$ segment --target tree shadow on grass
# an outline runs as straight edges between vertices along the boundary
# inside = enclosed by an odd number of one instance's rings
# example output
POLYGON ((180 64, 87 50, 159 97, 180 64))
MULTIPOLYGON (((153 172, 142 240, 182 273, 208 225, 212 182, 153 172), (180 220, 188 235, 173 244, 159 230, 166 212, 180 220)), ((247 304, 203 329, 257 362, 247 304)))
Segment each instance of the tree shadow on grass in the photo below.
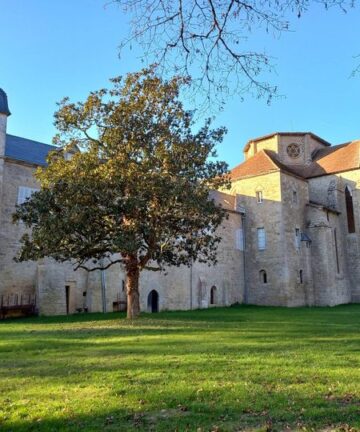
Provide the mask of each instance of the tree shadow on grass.
POLYGON ((163 403, 157 407, 144 401, 136 410, 128 410, 120 408, 78 414, 73 411, 68 417, 61 414, 50 417, 36 417, 32 419, 24 419, 11 422, 3 421, 0 425, 1 431, 14 432, 43 432, 108 431, 156 431, 160 432, 177 431, 208 431, 212 430, 223 431, 233 431, 274 430, 328 430, 355 431, 360 425, 358 411, 359 401, 340 398, 316 401, 311 408, 304 400, 297 405, 290 406, 287 402, 287 395, 273 395, 277 400, 277 406, 272 406, 270 396, 253 404, 253 398, 246 402, 231 401, 224 403, 218 400, 210 392, 203 392, 202 397, 189 400, 186 394, 173 395, 175 394, 163 395, 163 403))

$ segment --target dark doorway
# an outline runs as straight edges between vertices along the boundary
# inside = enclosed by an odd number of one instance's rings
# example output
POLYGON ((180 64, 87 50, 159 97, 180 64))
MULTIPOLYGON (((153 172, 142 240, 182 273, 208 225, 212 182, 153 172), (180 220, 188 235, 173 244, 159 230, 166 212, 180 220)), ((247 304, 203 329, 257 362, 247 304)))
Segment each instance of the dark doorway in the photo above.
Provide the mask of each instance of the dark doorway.
POLYGON ((70 297, 70 286, 66 285, 68 286, 65 286, 66 303, 66 314, 69 314, 70 297))
POLYGON ((216 303, 216 286, 212 286, 210 292, 210 303, 211 305, 215 305, 216 303))
POLYGON ((159 295, 157 291, 155 290, 153 290, 149 293, 148 298, 148 311, 153 313, 157 313, 159 310, 159 295))

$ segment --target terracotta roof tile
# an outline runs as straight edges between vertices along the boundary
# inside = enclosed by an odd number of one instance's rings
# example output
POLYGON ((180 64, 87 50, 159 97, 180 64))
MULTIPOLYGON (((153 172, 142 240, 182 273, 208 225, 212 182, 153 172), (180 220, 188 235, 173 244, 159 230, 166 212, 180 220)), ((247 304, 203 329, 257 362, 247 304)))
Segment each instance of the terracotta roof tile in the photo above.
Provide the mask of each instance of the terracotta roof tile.
POLYGON ((267 174, 273 172, 280 171, 306 179, 350 170, 360 168, 360 140, 356 140, 351 142, 321 149, 317 150, 313 155, 313 161, 310 165, 300 166, 288 166, 282 163, 278 160, 278 156, 275 152, 268 150, 262 150, 244 162, 240 164, 231 170, 230 175, 231 179, 235 180, 240 178, 256 176, 267 174))
POLYGON ((281 171, 286 172, 293 175, 300 176, 299 173, 292 168, 285 165, 280 162, 277 158, 276 153, 269 150, 261 150, 253 156, 244 162, 238 165, 230 171, 230 176, 231 180, 235 180, 240 178, 256 176, 267 174, 274 172, 281 171))
POLYGON ((360 167, 360 140, 351 142, 320 150, 314 154, 312 163, 306 168, 305 173, 307 178, 315 177, 355 169, 360 167))
POLYGON ((230 176, 232 180, 244 177, 248 177, 265 174, 272 172, 280 171, 278 167, 267 154, 264 149, 262 150, 244 162, 238 165, 230 171, 230 176))

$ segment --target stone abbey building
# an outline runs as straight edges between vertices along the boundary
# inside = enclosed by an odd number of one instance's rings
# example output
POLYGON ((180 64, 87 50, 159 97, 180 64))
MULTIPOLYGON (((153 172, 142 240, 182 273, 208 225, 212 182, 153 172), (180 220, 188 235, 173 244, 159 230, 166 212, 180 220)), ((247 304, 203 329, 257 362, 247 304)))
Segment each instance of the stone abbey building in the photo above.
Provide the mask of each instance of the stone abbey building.
MULTIPOLYGON (((170 268, 167 275, 143 271, 140 282, 142 311, 149 311, 205 308, 215 305, 228 305, 236 303, 288 306, 326 306, 360 301, 360 140, 334 146, 312 133, 283 133, 272 134, 248 141, 244 149, 245 161, 231 170, 232 188, 226 192, 214 191, 213 198, 228 211, 229 217, 220 229, 222 239, 218 252, 218 264, 212 267, 196 263, 191 267, 170 268)), ((9 111, 6 94, 0 88, 0 302, 8 304, 35 302, 39 313, 49 315, 70 313, 83 310, 91 311, 118 310, 126 302, 125 275, 120 266, 114 266, 103 272, 73 271, 71 264, 59 264, 49 259, 34 262, 16 263, 13 259, 19 248, 19 241, 25 229, 21 224, 14 225, 11 220, 16 204, 24 202, 39 187, 33 175, 36 167, 46 165, 46 155, 55 148, 49 145, 7 134, 6 130, 9 111)))

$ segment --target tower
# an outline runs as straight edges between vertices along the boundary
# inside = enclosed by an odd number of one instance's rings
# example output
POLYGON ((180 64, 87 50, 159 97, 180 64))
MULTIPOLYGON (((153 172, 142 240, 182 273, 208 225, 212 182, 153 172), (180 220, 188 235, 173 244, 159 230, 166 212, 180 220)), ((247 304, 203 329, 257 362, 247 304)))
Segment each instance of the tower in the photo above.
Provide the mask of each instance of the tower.
POLYGON ((9 110, 8 105, 7 96, 5 92, 0 87, 0 157, 3 157, 5 154, 6 129, 7 127, 7 117, 11 114, 9 110))

